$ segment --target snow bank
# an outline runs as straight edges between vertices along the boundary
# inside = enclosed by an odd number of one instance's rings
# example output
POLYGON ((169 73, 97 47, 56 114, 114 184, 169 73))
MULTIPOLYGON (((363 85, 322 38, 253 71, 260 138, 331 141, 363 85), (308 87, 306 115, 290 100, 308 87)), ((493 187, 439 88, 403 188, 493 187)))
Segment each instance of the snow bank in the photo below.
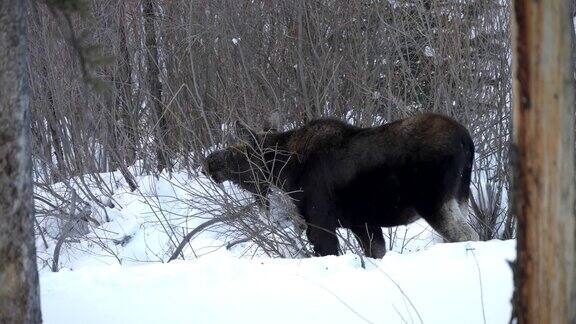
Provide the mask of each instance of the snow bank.
MULTIPOLYGON (((229 251, 224 248, 231 238, 223 234, 227 229, 220 226, 201 233, 193 239, 183 253, 186 259, 164 264, 182 237, 220 211, 214 200, 221 199, 213 184, 207 178, 175 173, 170 177, 136 176, 140 189, 132 194, 119 173, 101 174, 113 192, 110 197, 96 190, 95 195, 113 200, 114 207, 90 206, 101 225, 90 227, 88 234, 65 243, 60 254, 57 273, 50 272, 58 228, 48 226, 55 221, 47 216, 40 225, 46 228, 46 245, 39 237, 37 242, 39 259, 42 309, 45 323, 332 323, 507 323, 511 311, 512 277, 507 261, 515 257, 514 241, 500 241, 442 244, 427 224, 421 220, 409 225, 384 230, 388 247, 393 242, 392 250, 381 260, 366 259, 366 268, 362 269, 359 257, 352 254, 335 257, 296 259, 271 259, 258 252, 250 242, 239 244, 229 251)), ((225 184, 226 194, 250 201, 252 197, 225 184)))
MULTIPOLYGON (((145 263, 166 261, 184 235, 219 213, 220 206, 215 205, 214 199, 221 199, 222 194, 209 179, 202 176, 189 176, 184 173, 174 173, 169 177, 137 176, 136 180, 139 186, 139 190, 132 193, 120 174, 116 173, 101 174, 101 178, 109 180, 108 187, 115 189, 111 198, 115 207, 104 207, 92 206, 93 216, 101 222, 100 226, 91 226, 87 235, 66 243, 60 253, 58 269, 66 268, 76 270, 89 266, 108 265, 120 263, 125 266, 145 263)), ((384 230, 388 247, 397 252, 414 252, 428 247, 439 241, 439 237, 422 219, 407 226, 401 226, 384 230)), ((217 226, 196 236, 182 252, 187 259, 211 253, 226 246, 231 240, 230 235, 224 235, 231 230, 224 226, 217 226)), ((48 245, 44 244, 40 236, 36 239, 40 271, 50 271, 58 232, 58 226, 47 226, 51 221, 48 217, 42 224, 51 234, 46 237, 48 245)), ((235 246, 232 251, 238 257, 263 256, 262 250, 258 251, 250 241, 235 246)), ((238 201, 248 203, 253 201, 252 197, 229 183, 224 184, 226 194, 238 201)), ((273 198, 272 205, 274 217, 280 217, 276 203, 273 198)), ((342 238, 348 236, 345 231, 341 231, 342 238)), ((291 226, 291 222, 286 222, 283 226, 291 226)), ((96 196, 100 195, 96 189, 96 196)))
POLYGON ((390 252, 381 260, 367 259, 366 269, 361 268, 358 257, 351 254, 335 257, 296 259, 239 258, 231 252, 222 249, 197 259, 161 264, 154 264, 123 267, 119 265, 87 266, 74 271, 64 270, 57 273, 43 272, 40 277, 42 309, 45 323, 289 323, 507 323, 511 310, 512 276, 507 261, 515 258, 515 245, 512 240, 468 243, 438 244, 421 251, 405 254, 390 252))

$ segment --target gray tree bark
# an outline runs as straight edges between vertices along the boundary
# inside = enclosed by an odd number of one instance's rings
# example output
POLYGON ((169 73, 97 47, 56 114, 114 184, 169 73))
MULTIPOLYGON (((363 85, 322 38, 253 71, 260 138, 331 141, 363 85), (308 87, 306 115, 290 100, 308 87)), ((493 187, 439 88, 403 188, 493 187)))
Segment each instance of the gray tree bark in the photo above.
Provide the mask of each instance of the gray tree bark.
POLYGON ((0 211, 0 323, 41 323, 41 317, 33 222, 32 168, 29 140, 29 119, 26 41, 25 1, 13 0, 0 1, 0 211))
POLYGON ((166 136, 168 129, 165 113, 162 104, 162 85, 159 78, 160 74, 159 65, 159 56, 155 25, 156 17, 155 2, 152 0, 145 0, 143 9, 145 20, 146 48, 148 52, 147 55, 147 77, 150 93, 151 105, 156 117, 156 142, 157 168, 159 172, 169 167, 169 159, 166 150, 166 136))

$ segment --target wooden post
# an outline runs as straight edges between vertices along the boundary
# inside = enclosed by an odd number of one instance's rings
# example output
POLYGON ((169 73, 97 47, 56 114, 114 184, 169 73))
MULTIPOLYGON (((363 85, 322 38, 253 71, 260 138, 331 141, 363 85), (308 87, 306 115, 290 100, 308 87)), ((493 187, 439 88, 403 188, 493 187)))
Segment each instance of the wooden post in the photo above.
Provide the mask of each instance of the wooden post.
POLYGON ((513 105, 514 149, 515 161, 514 198, 515 212, 518 219, 515 310, 519 323, 576 323, 575 280, 575 241, 576 231, 574 209, 574 95, 572 49, 572 19, 569 1, 561 0, 514 0, 513 5, 513 105))

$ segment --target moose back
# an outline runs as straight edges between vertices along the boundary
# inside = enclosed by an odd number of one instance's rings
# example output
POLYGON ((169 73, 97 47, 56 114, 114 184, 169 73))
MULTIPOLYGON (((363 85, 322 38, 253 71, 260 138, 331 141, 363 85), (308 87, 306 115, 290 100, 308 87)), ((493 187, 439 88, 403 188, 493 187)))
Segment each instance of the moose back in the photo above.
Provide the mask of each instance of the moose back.
POLYGON ((307 234, 316 254, 322 256, 338 253, 338 240, 335 232, 337 227, 348 228, 355 234, 367 257, 382 257, 386 250, 381 227, 405 225, 421 217, 448 241, 461 241, 477 239, 477 235, 466 220, 474 147, 470 134, 464 126, 445 116, 434 114, 423 114, 375 127, 359 128, 334 119, 317 119, 302 127, 284 132, 271 131, 256 132, 241 124, 236 125, 240 143, 210 154, 205 160, 204 171, 216 182, 231 181, 256 195, 262 204, 267 204, 266 196, 271 185, 278 186, 293 198, 300 214, 307 224, 307 234))

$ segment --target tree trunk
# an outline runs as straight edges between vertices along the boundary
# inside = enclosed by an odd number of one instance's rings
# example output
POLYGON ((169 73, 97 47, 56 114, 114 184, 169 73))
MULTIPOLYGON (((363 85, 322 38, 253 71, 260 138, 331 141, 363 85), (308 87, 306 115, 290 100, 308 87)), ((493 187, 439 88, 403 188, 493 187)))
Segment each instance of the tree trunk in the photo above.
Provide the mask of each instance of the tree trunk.
POLYGON ((9 0, 0 2, 0 66, 0 323, 40 323, 41 319, 38 278, 33 227, 32 166, 29 142, 29 120, 26 42, 25 1, 9 0))
POLYGON ((117 20, 121 60, 117 77, 115 78, 116 94, 116 109, 120 110, 118 121, 114 124, 116 145, 112 146, 115 150, 111 157, 116 160, 119 169, 129 186, 131 191, 135 191, 138 187, 136 181, 127 166, 134 164, 136 159, 136 149, 135 126, 138 122, 133 120, 134 103, 132 99, 131 72, 130 55, 127 48, 128 39, 125 32, 124 25, 124 21, 127 17, 124 13, 124 2, 119 2, 120 10, 117 20))
POLYGON ((144 9, 146 42, 147 58, 147 77, 150 94, 150 103, 156 118, 155 122, 156 140, 157 166, 159 172, 167 168, 169 163, 166 151, 165 135, 167 134, 167 124, 161 101, 162 97, 162 88, 159 77, 159 56, 157 44, 155 24, 156 16, 153 0, 147 0, 144 4, 144 9))
POLYGON ((125 29, 125 20, 128 19, 125 13, 125 2, 119 3, 120 8, 119 17, 117 18, 119 43, 120 48, 119 59, 120 64, 119 69, 119 74, 120 84, 117 84, 118 106, 121 110, 122 132, 126 139, 127 144, 124 159, 127 165, 131 165, 135 163, 136 159, 137 145, 138 139, 136 135, 136 130, 138 123, 135 112, 137 104, 133 97, 133 90, 131 78, 132 72, 132 68, 129 49, 128 48, 128 34, 125 29))
POLYGON ((514 189, 515 211, 518 221, 517 260, 515 278, 515 310, 519 323, 576 323, 575 313, 576 303, 574 298, 575 246, 576 228, 574 210, 574 101, 572 49, 572 23, 569 2, 561 0, 535 1, 529 0, 515 0, 514 5, 513 27, 514 71, 514 111, 515 170, 514 189))

